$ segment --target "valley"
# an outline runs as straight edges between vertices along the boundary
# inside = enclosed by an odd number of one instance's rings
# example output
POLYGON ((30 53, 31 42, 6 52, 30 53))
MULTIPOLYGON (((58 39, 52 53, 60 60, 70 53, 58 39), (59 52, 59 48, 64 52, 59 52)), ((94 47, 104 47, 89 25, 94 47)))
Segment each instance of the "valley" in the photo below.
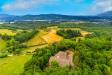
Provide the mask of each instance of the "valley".
MULTIPOLYGON (((111 75, 112 73, 111 67, 112 49, 112 28, 111 24, 104 25, 100 24, 90 23, 81 23, 63 22, 65 23, 56 24, 52 25, 53 23, 46 25, 39 27, 37 25, 37 28, 33 28, 33 23, 28 24, 29 28, 30 27, 32 26, 32 30, 31 28, 21 29, 23 28, 14 28, 10 26, 10 27, 4 29, 0 29, 1 34, 0 35, 0 74, 5 75, 31 75, 29 74, 38 75, 50 75, 50 74, 54 75, 54 73, 59 74, 57 73, 61 74, 61 72, 66 73, 67 71, 67 75, 69 75, 68 73, 74 74, 75 72, 78 75, 83 71, 83 74, 88 72, 88 74, 92 74, 92 71, 96 72, 96 73, 92 75, 96 75, 98 72, 99 74, 97 75, 104 75, 99 73, 103 73, 106 75, 111 75), (103 67, 105 71, 99 68, 99 65, 103 67), (60 64, 67 64, 62 67, 61 67, 60 64), (84 72, 82 68, 86 69, 84 72), (93 70, 97 68, 97 71, 93 70)), ((35 22, 36 25, 39 22, 35 22)), ((24 22, 21 24, 25 24, 24 22)), ((17 25, 16 23, 15 26, 17 25)))

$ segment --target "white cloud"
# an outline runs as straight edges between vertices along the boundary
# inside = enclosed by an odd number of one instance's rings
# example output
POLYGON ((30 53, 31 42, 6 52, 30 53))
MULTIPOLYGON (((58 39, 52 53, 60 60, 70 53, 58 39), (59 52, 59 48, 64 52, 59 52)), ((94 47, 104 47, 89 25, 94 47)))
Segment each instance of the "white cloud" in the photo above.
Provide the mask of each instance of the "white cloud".
POLYGON ((98 13, 107 11, 111 11, 112 9, 112 0, 95 0, 95 1, 92 6, 93 7, 90 7, 91 12, 97 12, 98 13))
POLYGON ((22 10, 26 10, 34 8, 34 7, 38 7, 39 5, 46 4, 51 4, 56 2, 58 0, 15 0, 14 2, 3 5, 2 8, 4 11, 9 11, 22 10))

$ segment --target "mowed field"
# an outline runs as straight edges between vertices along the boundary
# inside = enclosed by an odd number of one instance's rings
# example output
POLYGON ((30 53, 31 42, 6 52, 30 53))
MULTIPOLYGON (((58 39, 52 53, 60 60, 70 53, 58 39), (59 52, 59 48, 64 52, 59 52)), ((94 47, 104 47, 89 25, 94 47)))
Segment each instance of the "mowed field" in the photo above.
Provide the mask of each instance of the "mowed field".
POLYGON ((20 56, 14 56, 1 59, 0 60, 0 75, 18 75, 23 72, 24 68, 24 64, 31 58, 31 55, 22 55, 20 56))
POLYGON ((16 32, 13 31, 8 29, 0 29, 0 34, 4 35, 5 34, 12 36, 16 35, 16 32))
POLYGON ((51 29, 46 35, 42 36, 43 40, 47 42, 46 43, 50 44, 61 41, 63 38, 60 36, 56 34, 57 30, 51 29))
POLYGON ((51 44, 59 41, 63 39, 63 38, 59 36, 56 34, 56 30, 52 29, 51 31, 51 29, 48 31, 40 30, 39 33, 38 33, 33 37, 35 38, 33 38, 27 42, 27 45, 31 47, 27 49, 28 52, 32 52, 36 50, 34 49, 41 48, 47 46, 49 45, 47 44, 51 44))
POLYGON ((36 45, 45 44, 46 43, 41 37, 47 33, 48 32, 46 32, 42 30, 40 30, 39 33, 38 33, 33 37, 35 38, 33 38, 27 42, 28 47, 29 46, 33 46, 36 45))
POLYGON ((43 44, 47 44, 56 42, 61 40, 63 38, 61 37, 60 36, 56 34, 56 30, 50 30, 48 31, 40 30, 38 34, 37 32, 37 36, 36 34, 35 37, 28 41, 27 44, 29 46, 39 45, 43 44))

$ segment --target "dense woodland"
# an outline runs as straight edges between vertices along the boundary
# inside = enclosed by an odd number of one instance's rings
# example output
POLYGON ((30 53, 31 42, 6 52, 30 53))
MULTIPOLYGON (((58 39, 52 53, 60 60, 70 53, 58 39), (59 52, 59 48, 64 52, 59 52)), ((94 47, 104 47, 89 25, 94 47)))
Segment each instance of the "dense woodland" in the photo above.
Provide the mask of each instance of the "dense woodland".
POLYGON ((105 40, 105 42, 102 38, 102 40, 98 39, 91 39, 87 38, 86 40, 82 41, 79 43, 77 43, 72 40, 64 40, 59 43, 51 45, 50 47, 43 48, 39 50, 34 54, 32 58, 29 62, 25 64, 25 73, 24 71, 23 75, 39 75, 37 74, 42 75, 110 75, 112 74, 111 72, 112 64, 111 60, 112 56, 111 49, 112 51, 112 42, 108 41, 110 40, 105 40), (57 63, 53 62, 52 65, 53 66, 48 67, 48 63, 49 57, 54 55, 56 53, 61 50, 64 51, 72 48, 76 54, 74 57, 75 57, 73 61, 74 61, 75 65, 75 66, 71 68, 67 67, 63 68, 59 67, 57 63))
POLYGON ((78 30, 60 30, 56 32, 58 33, 57 34, 64 37, 65 39, 69 39, 77 37, 80 37, 81 35, 80 31, 78 30))
POLYGON ((24 23, 18 23, 15 25, 12 24, 12 25, 9 24, 0 28, 7 28, 15 30, 17 29, 21 29, 26 28, 24 29, 29 31, 23 31, 19 33, 18 32, 15 36, 1 35, 0 35, 2 39, 7 41, 7 48, 3 55, 1 55, 1 57, 5 57, 7 56, 6 53, 12 53, 16 55, 21 54, 24 48, 27 48, 27 45, 23 42, 26 42, 31 39, 36 35, 34 34, 38 34, 39 31, 34 29, 37 27, 37 29, 44 29, 50 26, 58 26, 58 28, 62 28, 62 29, 57 31, 57 34, 63 37, 64 38, 62 41, 55 43, 49 45, 49 46, 42 48, 41 49, 37 48, 31 59, 24 65, 24 72, 20 74, 23 75, 112 75, 112 24, 110 23, 75 23, 71 22, 57 23, 30 23, 26 23, 22 22, 24 23), (53 65, 49 66, 49 59, 52 55, 53 56, 60 51, 65 51, 70 49, 73 49, 71 50, 75 53, 73 57, 73 63, 76 64, 72 67, 69 67, 67 66, 63 68, 59 66, 60 65, 56 62, 52 62, 52 64, 53 65), (86 36, 85 39, 77 42, 73 39, 71 38, 76 38, 81 36, 80 31, 76 30, 64 30, 64 28, 80 28, 89 32, 93 32, 93 34, 91 35, 86 36), (31 27, 32 29, 32 30, 30 29, 31 27), (30 30, 30 31, 28 30, 29 28, 30 30), (23 26, 20 26, 21 25, 23 26), (40 26, 41 25, 43 26, 40 26), (26 27, 23 27, 24 26, 26 27))

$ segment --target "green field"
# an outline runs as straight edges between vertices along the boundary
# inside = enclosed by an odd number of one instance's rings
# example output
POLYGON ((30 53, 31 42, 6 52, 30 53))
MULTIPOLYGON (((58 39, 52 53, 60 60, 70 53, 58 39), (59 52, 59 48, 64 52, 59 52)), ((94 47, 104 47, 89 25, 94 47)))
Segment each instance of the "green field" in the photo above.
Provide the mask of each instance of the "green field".
POLYGON ((13 36, 16 35, 16 32, 13 31, 8 29, 0 29, 0 34, 4 35, 5 34, 13 36))
POLYGON ((32 57, 29 55, 23 55, 25 56, 22 55, 20 56, 14 56, 1 59, 0 60, 0 75, 18 75, 23 72, 24 66, 24 64, 32 57))
POLYGON ((4 40, 0 39, 0 50, 1 50, 5 49, 6 45, 6 42, 4 40))

